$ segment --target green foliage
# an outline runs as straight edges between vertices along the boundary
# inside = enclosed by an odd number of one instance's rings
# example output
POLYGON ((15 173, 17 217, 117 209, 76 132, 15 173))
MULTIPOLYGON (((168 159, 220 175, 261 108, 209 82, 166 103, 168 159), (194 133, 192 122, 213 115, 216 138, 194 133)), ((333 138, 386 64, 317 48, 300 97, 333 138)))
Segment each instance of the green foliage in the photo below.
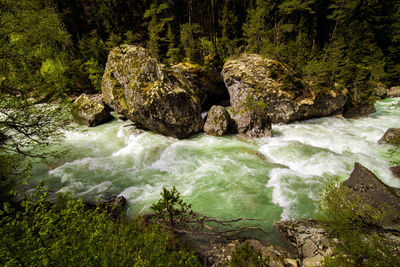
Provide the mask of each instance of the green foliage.
POLYGON ((98 36, 92 36, 90 37, 86 37, 82 38, 79 44, 79 48, 81 52, 81 60, 83 63, 83 68, 85 72, 88 76, 93 86, 97 91, 101 91, 101 81, 104 70, 104 68, 109 49, 114 46, 108 47, 98 36))
POLYGON ((68 33, 63 30, 59 19, 54 11, 46 2, 40 3, 40 1, 17 1, 2 1, 0 32, 0 92, 3 93, 41 95, 48 95, 51 97, 63 95, 71 85, 71 78, 72 72, 69 67, 71 59, 67 51, 70 41, 68 33))
POLYGON ((334 181, 328 184, 320 202, 321 220, 332 235, 338 238, 340 245, 337 246, 332 256, 326 258, 323 266, 398 266, 400 263, 400 259, 393 254, 391 246, 386 239, 375 232, 368 230, 371 225, 383 226, 389 222, 393 212, 390 207, 386 207, 374 208, 367 204, 348 187, 341 185, 334 181))
POLYGON ((192 251, 185 248, 177 243, 171 233, 167 232, 163 227, 155 224, 147 226, 141 224, 139 218, 127 223, 121 218, 116 221, 111 220, 107 213, 98 209, 94 211, 86 209, 81 200, 76 200, 68 196, 59 196, 58 205, 54 205, 49 202, 46 190, 39 189, 21 203, 21 208, 17 210, 13 209, 8 205, 4 205, 0 212, 0 260, 4 266, 123 266, 200 266, 198 260, 192 251))
POLYGON ((264 258, 262 255, 260 251, 256 251, 254 248, 247 244, 243 244, 245 245, 241 246, 235 250, 232 254, 232 258, 230 262, 229 261, 230 266, 235 267, 269 267, 270 257, 264 258))
POLYGON ((160 194, 161 198, 157 203, 152 205, 151 208, 155 214, 163 223, 168 223, 173 229, 177 222, 184 225, 186 221, 191 218, 194 217, 194 213, 191 209, 191 204, 186 204, 181 197, 179 193, 174 186, 171 190, 164 188, 160 194))
POLYGON ((169 63, 172 65, 178 62, 180 58, 180 49, 176 46, 176 42, 175 38, 176 38, 174 34, 170 25, 168 25, 167 39, 168 43, 168 50, 166 55, 169 63))
POLYGON ((268 1, 262 0, 256 0, 253 8, 249 9, 246 22, 243 26, 243 35, 245 36, 247 44, 247 50, 251 52, 257 53, 261 52, 262 47, 267 40, 267 24, 266 20, 268 15, 268 1))
POLYGON ((258 114, 263 114, 267 112, 268 104, 264 102, 264 99, 256 100, 253 95, 249 94, 246 98, 244 103, 243 104, 244 110, 242 111, 253 111, 257 113, 258 114))
POLYGON ((183 50, 187 61, 191 62, 198 63, 201 61, 200 55, 199 42, 199 37, 201 33, 201 29, 199 25, 200 24, 190 24, 189 23, 181 25, 180 32, 180 39, 183 50))
POLYGON ((153 57, 157 58, 161 58, 161 54, 160 47, 162 43, 166 41, 166 31, 165 26, 173 19, 169 17, 161 17, 164 11, 169 8, 168 3, 163 3, 159 5, 153 3, 148 10, 144 13, 144 19, 150 19, 147 28, 149 37, 146 46, 149 51, 153 57))

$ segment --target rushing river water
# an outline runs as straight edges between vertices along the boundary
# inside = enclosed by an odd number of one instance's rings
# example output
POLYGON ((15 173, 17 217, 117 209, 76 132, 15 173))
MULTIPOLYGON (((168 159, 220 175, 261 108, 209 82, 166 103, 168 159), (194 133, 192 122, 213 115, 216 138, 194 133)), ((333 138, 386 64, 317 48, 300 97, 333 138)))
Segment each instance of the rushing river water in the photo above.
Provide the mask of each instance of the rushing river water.
POLYGON ((252 223, 270 232, 269 240, 276 234, 272 231, 274 222, 283 219, 313 217, 317 210, 316 201, 323 190, 326 182, 336 176, 343 180, 347 178, 352 171, 354 162, 359 162, 375 173, 386 183, 392 186, 400 187, 400 179, 394 178, 389 170, 390 162, 388 151, 390 146, 376 144, 387 129, 393 127, 400 127, 400 109, 393 108, 392 104, 400 99, 387 99, 376 104, 377 112, 366 118, 356 120, 337 117, 320 118, 286 125, 273 125, 274 137, 246 141, 236 136, 213 137, 201 134, 186 140, 179 140, 148 132, 136 135, 128 123, 116 120, 110 123, 93 128, 82 127, 75 131, 68 131, 62 146, 69 151, 58 167, 37 166, 34 170, 33 183, 43 180, 55 191, 69 191, 84 199, 93 201, 97 198, 106 198, 113 195, 122 195, 129 200, 128 214, 133 215, 139 212, 148 212, 151 204, 159 199, 162 187, 170 188, 175 185, 187 203, 191 203, 194 211, 221 219, 232 219, 241 217, 261 219, 252 223))

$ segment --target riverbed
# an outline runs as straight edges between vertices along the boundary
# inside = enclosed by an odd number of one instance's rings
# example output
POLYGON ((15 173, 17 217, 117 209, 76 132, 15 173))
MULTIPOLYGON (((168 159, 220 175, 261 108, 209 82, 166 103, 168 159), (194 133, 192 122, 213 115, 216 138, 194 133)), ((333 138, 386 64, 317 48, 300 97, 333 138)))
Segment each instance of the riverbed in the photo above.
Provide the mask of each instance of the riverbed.
POLYGON ((35 184, 41 179, 55 192, 69 192, 88 201, 123 195, 128 201, 128 216, 149 212, 149 207, 158 200, 163 187, 171 188, 175 186, 187 203, 191 203, 194 211, 220 219, 233 219, 241 217, 259 219, 250 223, 260 227, 268 233, 265 239, 273 239, 276 234, 273 229, 274 221, 303 218, 313 218, 318 210, 317 202, 327 183, 333 179, 346 180, 353 169, 354 162, 359 162, 373 172, 390 186, 400 187, 400 179, 393 177, 389 169, 393 164, 393 156, 389 152, 391 145, 378 145, 378 141, 388 128, 400 127, 400 108, 393 107, 400 99, 387 99, 376 103, 377 112, 363 119, 345 119, 339 116, 320 118, 284 125, 273 125, 273 137, 257 139, 251 141, 245 140, 236 135, 219 137, 215 137, 199 134, 183 141, 150 132, 139 133, 127 122, 116 119, 109 123, 92 128, 81 126, 66 132, 60 148, 67 151, 57 163, 50 166, 39 164, 34 167, 31 183, 35 184))

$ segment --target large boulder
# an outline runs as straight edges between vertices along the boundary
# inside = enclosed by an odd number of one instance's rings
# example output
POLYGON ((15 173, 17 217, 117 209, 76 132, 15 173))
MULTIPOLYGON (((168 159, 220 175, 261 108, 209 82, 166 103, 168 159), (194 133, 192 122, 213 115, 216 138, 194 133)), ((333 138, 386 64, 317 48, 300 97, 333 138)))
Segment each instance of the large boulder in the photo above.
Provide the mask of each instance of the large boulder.
POLYGON ((237 58, 228 60, 223 67, 222 75, 229 92, 231 103, 236 113, 239 113, 245 109, 249 110, 263 116, 270 116, 273 123, 284 123, 316 117, 320 117, 330 115, 341 111, 347 99, 347 90, 343 89, 334 90, 322 87, 317 87, 296 77, 281 63, 275 60, 264 58, 258 55, 252 54, 244 54, 237 58), (264 104, 265 108, 259 108, 263 106, 264 104))
POLYGON ((82 94, 73 102, 72 107, 72 113, 76 122, 80 124, 86 125, 91 127, 99 125, 109 121, 113 119, 113 117, 110 113, 111 109, 102 102, 102 96, 98 94, 90 95, 82 94))
POLYGON ((385 133, 382 138, 377 142, 380 144, 385 144, 400 145, 400 128, 389 128, 385 133))
POLYGON ((161 64, 147 52, 144 48, 128 45, 122 45, 115 48, 110 52, 102 81, 102 92, 105 102, 117 112, 123 115, 130 120, 141 125, 143 127, 158 133, 178 138, 185 138, 202 130, 203 126, 203 120, 201 116, 201 102, 195 91, 196 88, 193 83, 178 71, 174 71, 161 64))
POLYGON ((400 199, 395 190, 382 182, 377 176, 359 163, 355 163, 354 168, 350 176, 347 180, 342 184, 352 189, 355 194, 363 200, 363 202, 375 208, 382 210, 382 212, 390 212, 392 222, 400 222, 400 199), (391 210, 386 210, 389 208, 391 210))
POLYGON ((231 118, 229 113, 224 107, 220 106, 212 106, 212 107, 208 112, 206 121, 204 125, 204 132, 209 135, 217 136, 221 136, 228 131, 229 127, 231 123, 231 118))

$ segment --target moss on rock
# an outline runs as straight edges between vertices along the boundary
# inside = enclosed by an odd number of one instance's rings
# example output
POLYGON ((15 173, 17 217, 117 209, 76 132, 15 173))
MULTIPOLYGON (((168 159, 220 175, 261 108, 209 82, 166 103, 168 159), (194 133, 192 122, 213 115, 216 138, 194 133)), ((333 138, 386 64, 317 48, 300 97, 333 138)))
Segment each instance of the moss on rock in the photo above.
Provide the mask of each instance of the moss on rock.
POLYGON ((185 138, 202 130, 203 122, 201 115, 201 111, 200 100, 195 91, 196 87, 184 75, 177 75, 154 58, 144 48, 130 45, 122 45, 115 48, 110 52, 102 82, 102 93, 104 97, 104 101, 118 112, 123 115, 131 121, 141 124, 143 127, 158 133, 179 138, 185 138))

